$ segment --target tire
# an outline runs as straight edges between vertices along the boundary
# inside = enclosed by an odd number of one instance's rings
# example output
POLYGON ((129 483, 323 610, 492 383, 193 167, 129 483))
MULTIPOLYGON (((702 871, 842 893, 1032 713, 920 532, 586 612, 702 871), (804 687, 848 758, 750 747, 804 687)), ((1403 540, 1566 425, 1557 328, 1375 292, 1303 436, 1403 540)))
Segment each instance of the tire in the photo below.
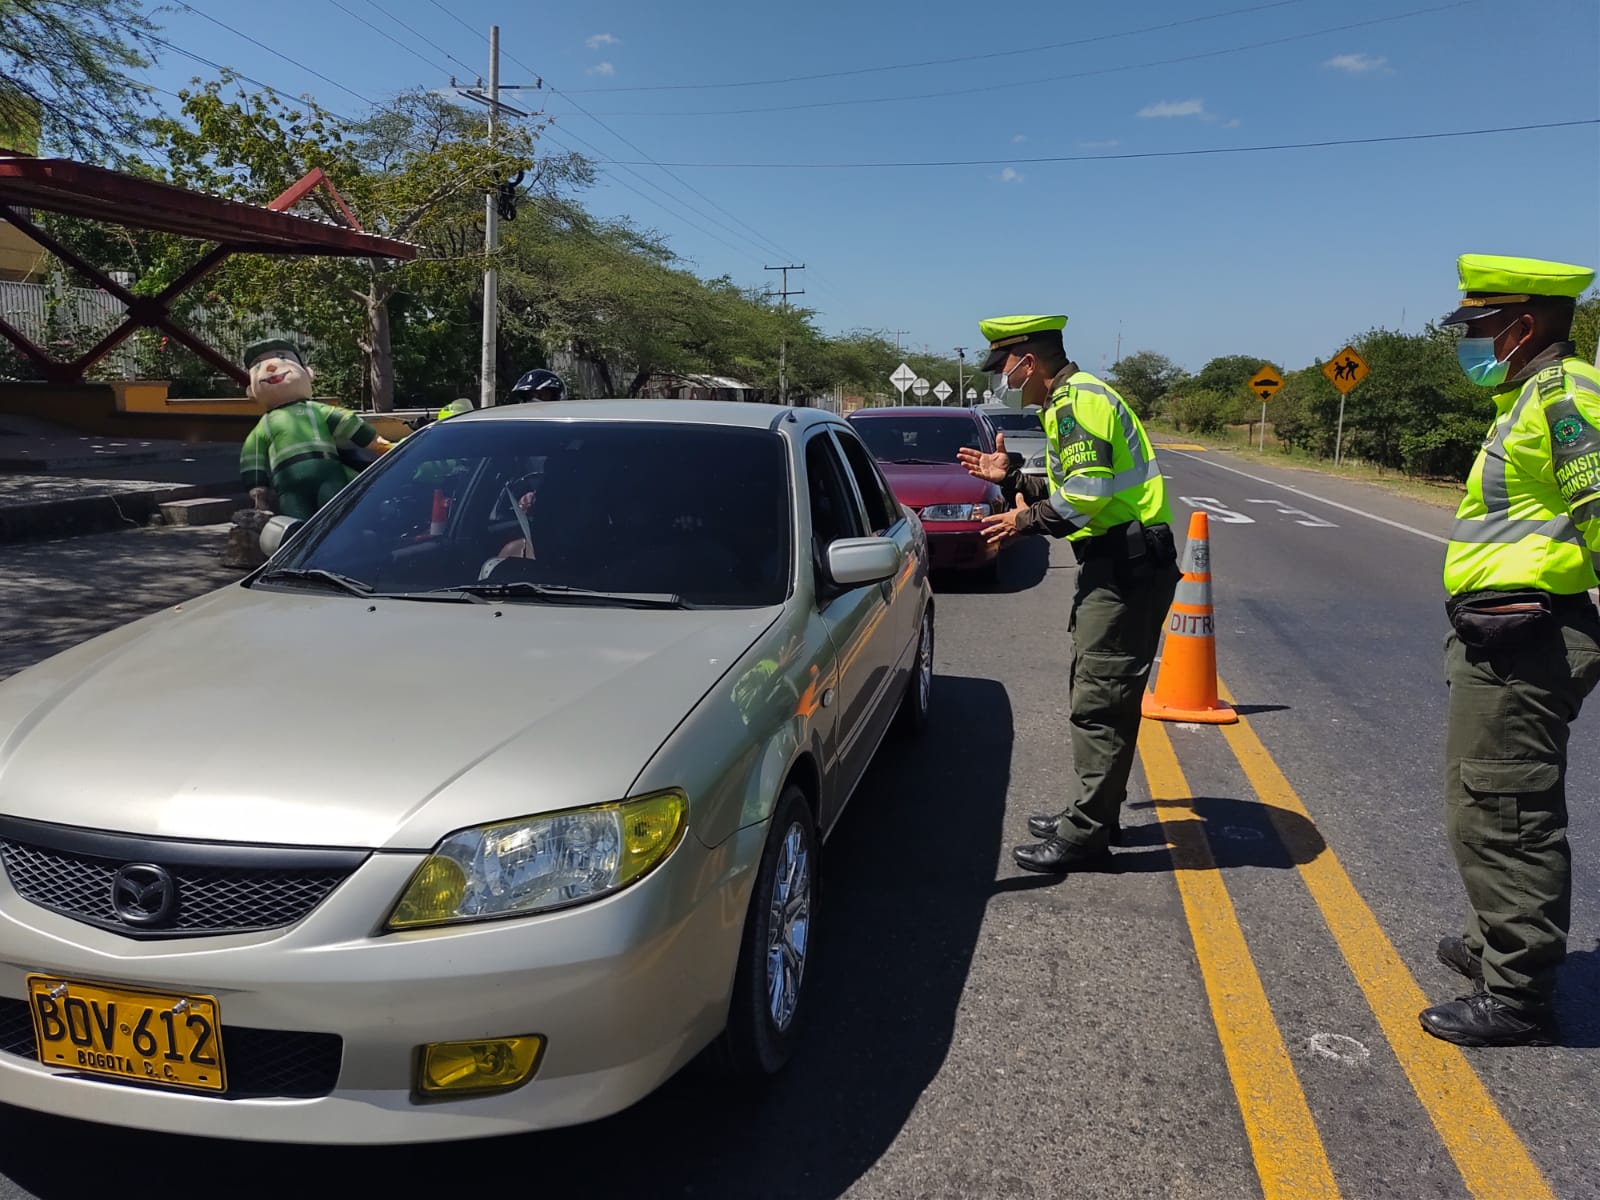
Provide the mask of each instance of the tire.
POLYGON ((813 922, 816 909, 818 854, 814 819, 804 792, 792 783, 784 789, 773 816, 747 914, 726 1029, 712 1048, 711 1063, 723 1074, 756 1080, 776 1074, 792 1056, 807 1007, 804 986, 810 970, 813 922), (775 907, 783 909, 780 871, 790 878, 790 917, 804 920, 791 926, 789 937, 773 938, 775 907), (792 986, 775 999, 772 994, 774 952, 793 978, 792 986))
POLYGON ((897 730, 903 736, 916 738, 926 730, 929 720, 933 679, 933 658, 935 641, 933 608, 927 604, 923 611, 916 655, 896 719, 897 730))

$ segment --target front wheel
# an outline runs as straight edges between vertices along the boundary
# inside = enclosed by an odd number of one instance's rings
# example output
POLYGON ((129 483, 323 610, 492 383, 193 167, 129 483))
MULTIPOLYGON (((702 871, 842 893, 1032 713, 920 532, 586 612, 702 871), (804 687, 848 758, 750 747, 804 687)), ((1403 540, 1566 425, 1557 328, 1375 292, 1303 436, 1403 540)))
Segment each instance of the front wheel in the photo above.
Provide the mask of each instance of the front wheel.
POLYGON ((934 623, 932 605, 924 607, 913 668, 896 718, 900 733, 910 737, 919 736, 927 728, 931 707, 931 695, 934 671, 934 623))
POLYGON ((726 1072, 746 1078, 773 1075, 789 1060, 797 1041, 797 1029, 806 1007, 804 988, 811 951, 816 897, 817 842, 811 810, 803 792, 791 783, 782 793, 770 827, 745 926, 727 1025, 714 1049, 714 1062, 726 1072))

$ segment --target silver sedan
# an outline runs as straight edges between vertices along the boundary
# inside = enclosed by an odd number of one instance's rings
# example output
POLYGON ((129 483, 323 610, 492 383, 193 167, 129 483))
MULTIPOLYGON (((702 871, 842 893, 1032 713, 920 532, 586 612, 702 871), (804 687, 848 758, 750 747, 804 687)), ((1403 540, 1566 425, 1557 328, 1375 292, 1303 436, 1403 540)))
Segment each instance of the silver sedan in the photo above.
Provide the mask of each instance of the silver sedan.
POLYGON ((632 1105, 701 1053, 735 1072, 767 1076, 790 1058, 805 1017, 821 848, 890 728, 921 732, 933 692, 934 619, 925 537, 847 424, 823 413, 731 403, 597 401, 484 410, 424 429, 363 474, 242 581, 74 648, 0 685, 0 1103, 140 1129, 287 1142, 390 1143, 504 1134, 594 1120, 632 1105))

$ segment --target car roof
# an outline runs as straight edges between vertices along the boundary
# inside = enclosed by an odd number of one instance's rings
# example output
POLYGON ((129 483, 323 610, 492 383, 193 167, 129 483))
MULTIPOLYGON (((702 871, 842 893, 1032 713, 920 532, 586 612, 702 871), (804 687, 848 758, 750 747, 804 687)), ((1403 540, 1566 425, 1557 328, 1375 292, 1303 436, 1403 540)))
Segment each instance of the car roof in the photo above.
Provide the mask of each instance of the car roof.
POLYGON ((987 413, 993 412, 1030 413, 1037 413, 1042 411, 1041 406, 1035 405, 1025 405, 1020 408, 1013 407, 999 402, 988 402, 975 406, 978 410, 987 413))
POLYGON ((776 428, 780 422, 788 421, 799 427, 841 423, 840 418, 823 410, 734 401, 631 399, 594 399, 497 405, 451 418, 451 423, 493 421, 560 420, 643 421, 765 429, 776 428))
POLYGON ((973 411, 965 407, 915 406, 900 406, 878 407, 867 409, 859 409, 849 414, 849 418, 862 417, 873 417, 883 415, 901 415, 924 416, 947 415, 959 413, 969 413, 973 411))

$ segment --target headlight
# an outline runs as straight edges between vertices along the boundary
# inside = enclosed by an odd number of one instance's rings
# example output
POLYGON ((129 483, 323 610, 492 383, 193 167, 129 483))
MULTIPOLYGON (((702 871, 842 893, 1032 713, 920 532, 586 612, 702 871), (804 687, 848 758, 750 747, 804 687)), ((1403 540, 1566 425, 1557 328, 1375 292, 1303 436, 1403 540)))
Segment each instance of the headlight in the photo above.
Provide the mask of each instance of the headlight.
POLYGON ((448 836, 418 868, 388 920, 388 929, 404 929, 537 913, 592 900, 627 887, 661 863, 679 843, 686 826, 688 800, 682 792, 670 791, 622 802, 575 809, 462 831, 448 836))
POLYGON ((1046 465, 1046 454, 1041 452, 1032 457, 1028 462, 1028 467, 1033 468, 1044 468, 1046 465))
POLYGON ((920 517, 925 521, 968 521, 981 519, 989 515, 990 509, 987 504, 935 504, 924 507, 920 517))

